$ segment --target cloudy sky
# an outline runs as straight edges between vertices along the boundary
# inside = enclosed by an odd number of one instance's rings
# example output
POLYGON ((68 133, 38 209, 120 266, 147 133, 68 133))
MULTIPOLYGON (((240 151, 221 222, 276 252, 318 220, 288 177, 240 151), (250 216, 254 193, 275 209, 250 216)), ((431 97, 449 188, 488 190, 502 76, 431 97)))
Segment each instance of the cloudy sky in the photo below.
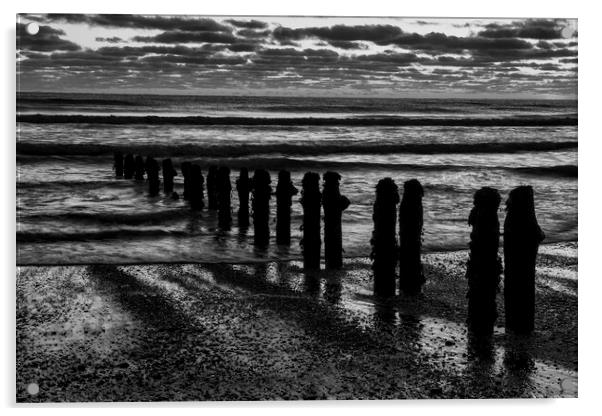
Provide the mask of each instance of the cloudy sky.
POLYGON ((17 17, 17 72, 19 89, 23 91, 68 91, 97 92, 254 95, 373 96, 392 97, 577 98, 577 21, 565 19, 507 19, 361 18, 162 16, 132 15, 44 15, 24 14, 17 17), (28 23, 37 23, 40 32, 32 36, 28 30, 28 23))

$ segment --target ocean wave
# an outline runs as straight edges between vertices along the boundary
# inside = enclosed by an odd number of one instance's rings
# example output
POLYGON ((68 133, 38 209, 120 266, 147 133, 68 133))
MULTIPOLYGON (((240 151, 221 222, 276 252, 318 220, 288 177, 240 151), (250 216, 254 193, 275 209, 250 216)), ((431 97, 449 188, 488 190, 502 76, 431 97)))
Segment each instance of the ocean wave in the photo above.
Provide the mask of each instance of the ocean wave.
POLYGON ((293 125, 316 126, 558 126, 577 125, 577 117, 540 116, 487 118, 435 118, 413 117, 341 117, 337 118, 303 117, 279 118, 243 117, 172 116, 143 116, 85 115, 77 114, 65 115, 43 114, 17 114, 17 122, 49 124, 59 123, 78 124, 133 124, 156 125, 262 125, 285 126, 293 125))
POLYGON ((183 231, 172 231, 157 229, 148 230, 140 229, 125 229, 123 230, 111 230, 84 232, 34 232, 18 231, 16 234, 16 242, 21 243, 50 242, 67 241, 85 241, 108 240, 120 240, 136 238, 141 239, 154 239, 162 237, 183 237, 191 234, 183 231))
POLYGON ((28 215, 21 219, 30 221, 33 220, 37 222, 47 221, 52 222, 57 221, 114 224, 134 225, 145 224, 163 223, 170 220, 181 218, 185 218, 189 215, 190 211, 181 209, 174 209, 154 212, 126 213, 108 213, 78 212, 46 213, 42 214, 28 215))
POLYGON ((486 143, 441 143, 419 144, 415 143, 397 144, 362 143, 330 144, 326 142, 316 143, 309 145, 305 143, 251 144, 200 145, 189 144, 181 145, 166 145, 154 144, 125 146, 127 145, 36 143, 27 143, 17 142, 16 149, 18 158, 22 155, 54 156, 73 155, 87 156, 110 155, 117 151, 146 155, 163 156, 216 157, 233 157, 250 156, 262 154, 299 155, 351 154, 388 154, 401 153, 424 154, 493 153, 511 153, 535 151, 549 151, 569 149, 576 149, 578 145, 577 141, 540 141, 534 142, 486 143))

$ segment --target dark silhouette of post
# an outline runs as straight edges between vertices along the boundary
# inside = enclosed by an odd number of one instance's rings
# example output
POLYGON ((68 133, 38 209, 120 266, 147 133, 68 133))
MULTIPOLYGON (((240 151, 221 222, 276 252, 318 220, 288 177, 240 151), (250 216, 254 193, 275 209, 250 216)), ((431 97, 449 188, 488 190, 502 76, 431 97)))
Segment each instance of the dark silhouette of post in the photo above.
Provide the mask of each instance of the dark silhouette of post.
POLYGON ((254 233, 254 244, 259 247, 267 247, 269 244, 269 202, 271 195, 272 189, 270 185, 271 181, 269 173, 263 169, 257 169, 254 173, 252 184, 253 197, 252 202, 254 233))
POLYGON ((190 205, 191 209, 196 211, 200 210, 204 207, 203 196, 203 187, 204 179, 202 173, 201 167, 197 164, 191 164, 188 170, 188 182, 189 180, 188 198, 190 205))
POLYGON ((320 234, 321 194, 319 187, 319 182, 320 178, 318 173, 309 172, 304 175, 302 182, 301 203, 303 210, 303 221, 302 230, 303 234, 301 242, 305 270, 316 270, 320 268, 321 238, 320 234))
POLYGON ((218 210, 218 197, 217 174, 218 170, 217 166, 211 165, 213 166, 209 166, 207 177, 207 187, 208 205, 208 209, 213 210, 218 210))
POLYGON ((218 168, 217 181, 217 186, 219 190, 218 195, 218 224, 220 228, 226 229, 230 229, 232 220, 231 215, 231 193, 230 170, 228 167, 222 166, 218 168))
POLYGON ((192 166, 190 162, 185 161, 181 163, 181 170, 183 177, 184 181, 183 186, 184 187, 183 194, 183 199, 185 200, 189 200, 190 196, 190 178, 191 166, 192 166))
POLYGON ((163 175, 164 189, 164 194, 172 194, 174 186, 174 177, 177 176, 177 172, 173 166, 171 159, 163 159, 162 166, 163 175))
POLYGON ((135 163, 134 156, 130 153, 129 153, 125 156, 124 163, 124 178, 127 179, 132 179, 134 175, 135 169, 135 163))
POLYGON ((290 172, 284 170, 280 170, 278 178, 278 183, 276 189, 277 210, 276 229, 276 240, 277 244, 285 245, 289 245, 291 237, 290 227, 291 215, 292 197, 298 193, 298 189, 293 184, 291 180, 290 172))
POLYGON ((535 301, 535 266, 539 245, 545 236, 538 224, 535 213, 533 188, 529 186, 521 186, 512 190, 506 203, 507 213, 504 225, 504 287, 505 321, 506 329, 519 334, 530 334, 534 329, 535 301))
POLYGON ((115 177, 120 178, 124 176, 124 160, 122 152, 118 151, 117 150, 114 154, 114 163, 115 177))
POLYGON ((342 212, 348 207, 350 203, 349 199, 341 195, 339 188, 339 182, 341 177, 338 173, 329 171, 323 175, 324 183, 322 198, 322 204, 324 212, 324 231, 325 261, 327 269, 338 269, 342 267, 342 233, 341 224, 342 212))
POLYGON ((409 295, 415 295, 421 292, 421 288, 425 281, 421 259, 422 232, 423 226, 423 208, 422 204, 423 188, 418 180, 412 179, 404 183, 404 190, 399 211, 399 257, 400 269, 399 273, 400 283, 400 290, 409 295))
POLYGON ((148 179, 149 189, 149 196, 156 196, 159 194, 160 186, 159 174, 160 168, 158 163, 153 157, 148 157, 146 163, 146 170, 148 179))
POLYGON ((135 157, 135 167, 134 178, 137 180, 143 180, 144 178, 145 167, 145 163, 143 158, 140 154, 135 157))
POLYGON ((470 236, 471 240, 469 244, 470 251, 466 274, 468 281, 468 327, 471 332, 477 335, 491 335, 497 315, 496 304, 496 297, 502 269, 501 260, 498 255, 499 241, 499 222, 497 213, 501 199, 497 190, 487 187, 483 187, 474 194, 474 206, 470 213, 468 223, 473 227, 470 236))
POLYGON ((391 178, 384 178, 379 181, 376 187, 376 197, 373 209, 373 214, 374 228, 371 241, 372 249, 371 258, 373 262, 372 268, 374 273, 374 292, 376 296, 388 297, 395 295, 396 287, 396 271, 398 249, 397 245, 396 234, 397 205, 399 201, 398 187, 391 178))
POLYGON ((239 177, 236 181, 236 187, 238 194, 239 203, 238 218, 238 224, 239 228, 247 228, 249 225, 249 202, 250 182, 247 168, 241 168, 239 177))

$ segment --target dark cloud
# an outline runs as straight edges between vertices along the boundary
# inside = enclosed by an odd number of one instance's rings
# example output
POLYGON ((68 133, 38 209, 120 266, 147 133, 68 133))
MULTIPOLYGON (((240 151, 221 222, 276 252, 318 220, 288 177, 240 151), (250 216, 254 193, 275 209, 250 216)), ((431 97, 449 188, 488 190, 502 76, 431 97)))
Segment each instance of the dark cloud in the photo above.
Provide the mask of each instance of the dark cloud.
POLYGON ((422 20, 418 20, 414 23, 421 25, 421 26, 428 25, 437 25, 440 23, 434 22, 430 22, 422 20))
POLYGON ((384 42, 392 39, 402 34, 402 30, 398 26, 386 25, 366 25, 356 26, 337 25, 330 27, 313 27, 293 29, 284 27, 277 27, 273 32, 274 38, 280 41, 297 40, 314 37, 328 41, 356 41, 361 40, 377 42, 384 42))
POLYGON ((521 39, 508 38, 492 39, 481 37, 463 37, 451 36, 441 33, 432 32, 425 35, 421 35, 416 33, 408 34, 404 33, 393 39, 376 43, 383 44, 393 44, 398 46, 421 50, 448 52, 461 51, 465 50, 482 52, 504 50, 521 50, 534 48, 529 42, 521 39))
POLYGON ((362 44, 358 42, 348 41, 330 41, 329 44, 335 47, 343 49, 362 49, 366 48, 362 44))
POLYGON ((245 21, 232 19, 229 19, 224 21, 233 25, 240 28, 251 29, 264 29, 268 27, 267 23, 256 20, 245 21))
POLYGON ((154 36, 136 36, 132 38, 133 41, 140 42, 171 43, 201 43, 205 42, 210 43, 219 43, 232 44, 237 42, 237 38, 233 35, 229 33, 205 31, 192 32, 176 30, 178 31, 167 31, 154 36))
POLYGON ((237 30, 236 35, 239 36, 247 38, 265 38, 269 36, 271 32, 270 30, 256 31, 257 30, 247 29, 237 30))
POLYGON ((94 15, 82 14, 47 14, 42 18, 47 21, 54 22, 83 23, 93 26, 146 29, 194 31, 231 32, 231 27, 219 23, 212 19, 174 16, 152 16, 125 14, 98 14, 94 15))
POLYGON ((27 24, 17 23, 16 30, 16 34, 17 48, 21 50, 46 51, 64 50, 69 51, 75 51, 81 49, 80 46, 72 42, 61 38, 60 36, 65 34, 62 30, 56 29, 52 27, 44 25, 39 26, 39 32, 34 35, 29 34, 26 28, 27 24))
POLYGON ((550 40, 551 39, 563 39, 562 32, 566 25, 566 21, 561 19, 555 19, 551 20, 545 19, 529 19, 524 21, 515 21, 509 24, 503 24, 493 23, 484 26, 485 30, 479 32, 478 36, 489 38, 526 38, 550 40))

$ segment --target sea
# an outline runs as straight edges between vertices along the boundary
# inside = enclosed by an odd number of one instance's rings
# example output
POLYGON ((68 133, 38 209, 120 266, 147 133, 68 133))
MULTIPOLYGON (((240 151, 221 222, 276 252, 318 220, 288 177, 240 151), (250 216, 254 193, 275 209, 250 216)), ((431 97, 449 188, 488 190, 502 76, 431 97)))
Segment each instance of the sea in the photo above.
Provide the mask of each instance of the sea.
POLYGON ((342 216, 344 257, 369 257, 375 187, 380 178, 391 177, 403 192, 403 182, 417 178, 424 187, 423 251, 447 251, 467 248, 471 229, 467 222, 475 191, 486 185, 498 189, 503 199, 498 213, 501 225, 505 216, 505 202, 511 189, 522 184, 534 187, 536 216, 548 242, 577 241, 578 173, 577 100, 516 100, 226 96, 93 94, 21 92, 17 94, 17 191, 17 264, 22 265, 77 264, 103 263, 118 264, 190 262, 238 263, 301 259, 302 209, 298 195, 293 198, 291 221, 292 240, 289 247, 275 244, 276 198, 271 198, 271 245, 265 250, 253 246, 253 227, 239 228, 237 222, 238 199, 234 184, 241 168, 269 170, 274 191, 279 169, 289 170, 294 184, 300 190, 303 173, 335 171, 341 175, 341 192, 352 202, 342 216), (179 164, 184 161, 199 163, 206 178, 208 165, 225 165, 231 168, 233 225, 230 230, 219 229, 215 211, 193 212, 185 199, 174 200, 167 194, 149 198, 147 182, 115 178, 112 154, 117 151, 161 159, 172 158, 178 174, 175 179, 175 191, 182 195, 183 181, 179 164))

